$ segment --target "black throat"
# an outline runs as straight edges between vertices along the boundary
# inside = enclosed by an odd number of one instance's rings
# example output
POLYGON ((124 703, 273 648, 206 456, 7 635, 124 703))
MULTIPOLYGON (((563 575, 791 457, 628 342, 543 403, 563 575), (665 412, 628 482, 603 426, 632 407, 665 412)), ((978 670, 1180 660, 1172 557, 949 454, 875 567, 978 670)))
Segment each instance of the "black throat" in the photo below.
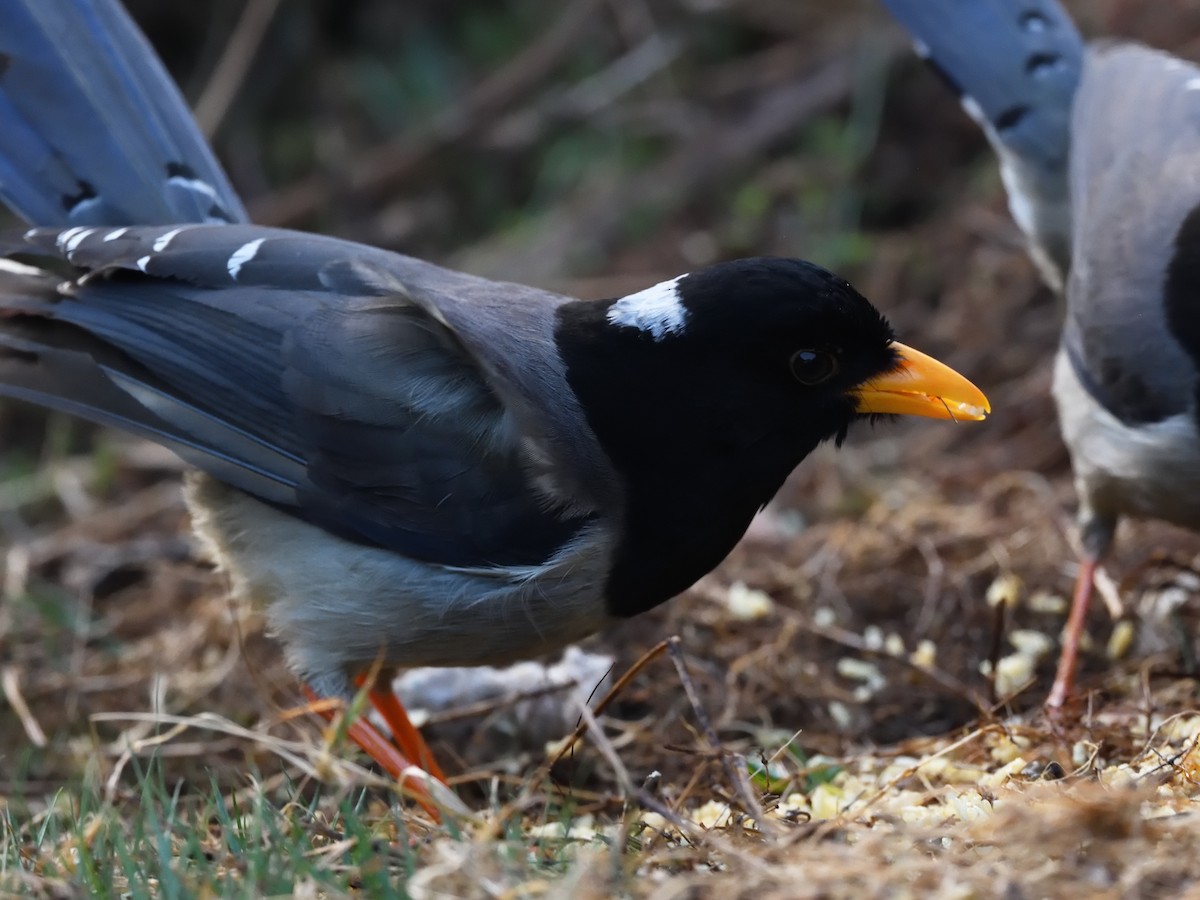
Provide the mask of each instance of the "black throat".
MULTIPOLYGON (((605 319, 612 301, 569 303, 560 308, 556 337, 570 383, 604 449, 626 483, 626 503, 619 542, 606 589, 608 609, 615 616, 633 616, 678 595, 721 562, 745 532, 753 516, 772 497, 793 469, 823 439, 843 432, 854 415, 850 400, 838 396, 819 416, 781 415, 789 399, 778 394, 777 379, 743 371, 728 372, 728 359, 712 357, 705 344, 673 337, 660 340, 636 329, 613 328, 605 319)), ((728 341, 736 342, 739 336, 731 330, 728 341)))

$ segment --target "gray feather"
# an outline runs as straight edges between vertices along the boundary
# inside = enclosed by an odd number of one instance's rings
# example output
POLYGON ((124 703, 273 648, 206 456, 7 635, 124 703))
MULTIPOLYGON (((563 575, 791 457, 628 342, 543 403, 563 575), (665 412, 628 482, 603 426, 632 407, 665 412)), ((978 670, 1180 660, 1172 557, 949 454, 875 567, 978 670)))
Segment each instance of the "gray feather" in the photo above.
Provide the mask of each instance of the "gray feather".
MULTIPOLYGON (((248 226, 197 226, 188 228, 36 229, 26 236, 34 251, 63 256, 88 270, 72 284, 51 287, 49 279, 33 279, 0 305, 0 332, 30 324, 59 330, 42 342, 47 349, 66 331, 86 337, 85 355, 109 357, 105 393, 90 400, 93 419, 111 421, 111 409, 133 399, 151 420, 139 433, 198 448, 189 458, 230 483, 333 531, 435 562, 477 565, 544 560, 572 536, 594 507, 586 499, 613 489, 603 459, 594 470, 559 450, 590 440, 582 415, 568 424, 541 397, 560 397, 569 409, 573 402, 549 333, 549 311, 566 298, 470 278, 419 261, 332 239, 248 226), (516 367, 479 321, 502 313, 507 319, 491 330, 527 342, 516 367), (570 495, 567 485, 587 484, 591 491, 570 495), (123 392, 118 405, 108 387, 123 392)), ((56 357, 44 352, 37 359, 52 381, 56 357)))

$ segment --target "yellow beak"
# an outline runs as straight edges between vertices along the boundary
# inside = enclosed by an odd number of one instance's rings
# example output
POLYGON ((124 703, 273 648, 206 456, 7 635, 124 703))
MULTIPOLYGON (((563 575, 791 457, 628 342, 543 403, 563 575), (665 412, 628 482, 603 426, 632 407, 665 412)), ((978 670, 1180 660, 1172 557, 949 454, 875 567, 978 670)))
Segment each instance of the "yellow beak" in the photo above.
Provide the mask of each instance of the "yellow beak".
POLYGON ((854 392, 858 412, 923 416, 938 419, 980 421, 990 413, 990 405, 984 394, 972 383, 952 369, 929 356, 898 342, 893 342, 892 347, 898 351, 900 358, 898 368, 865 384, 854 392))

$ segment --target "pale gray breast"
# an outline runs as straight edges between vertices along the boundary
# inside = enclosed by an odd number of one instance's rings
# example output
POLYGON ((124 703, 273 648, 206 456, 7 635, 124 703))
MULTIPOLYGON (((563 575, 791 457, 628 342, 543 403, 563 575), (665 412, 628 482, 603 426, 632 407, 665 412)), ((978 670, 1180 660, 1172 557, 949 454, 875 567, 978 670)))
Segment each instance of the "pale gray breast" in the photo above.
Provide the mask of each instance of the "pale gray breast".
MULTIPOLYGON (((1108 540, 1119 516, 1159 519, 1200 531, 1200 435, 1195 418, 1191 414, 1174 415, 1153 423, 1128 424, 1110 412, 1086 389, 1064 351, 1060 351, 1056 361, 1053 386, 1063 437, 1069 449, 1080 503, 1080 520, 1085 523, 1084 542, 1095 539, 1088 532, 1097 528, 1108 540)), ((1101 553, 1103 547, 1090 549, 1101 553)))
POLYGON ((468 666, 501 664, 555 650, 595 632, 611 621, 602 593, 614 543, 606 522, 593 522, 544 564, 524 567, 455 567, 426 563, 376 547, 345 541, 295 517, 281 512, 198 472, 189 478, 187 497, 197 532, 231 581, 235 596, 264 608, 273 633, 284 643, 290 666, 304 678, 325 685, 378 659, 391 666, 468 666))

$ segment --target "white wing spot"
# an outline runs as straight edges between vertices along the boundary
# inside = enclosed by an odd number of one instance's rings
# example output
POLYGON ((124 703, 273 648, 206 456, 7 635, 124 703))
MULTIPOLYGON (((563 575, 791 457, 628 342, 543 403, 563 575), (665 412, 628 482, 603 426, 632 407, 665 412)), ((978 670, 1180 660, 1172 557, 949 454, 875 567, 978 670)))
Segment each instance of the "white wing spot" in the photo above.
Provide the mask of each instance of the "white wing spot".
POLYGON ((128 231, 128 227, 121 227, 110 232, 104 236, 103 241, 108 242, 116 240, 122 236, 128 231))
POLYGON ((146 273, 148 264, 151 259, 150 254, 137 260, 136 265, 137 268, 144 273, 146 273))
POLYGON ((684 276, 680 276, 617 300, 608 310, 607 319, 611 324, 621 327, 631 327, 649 333, 656 342, 670 334, 683 332, 686 323, 687 312, 678 295, 678 283, 684 276))
POLYGON ((65 251, 68 256, 76 250, 82 241, 97 230, 89 227, 82 229, 72 229, 75 233, 70 236, 70 238, 65 240, 65 251))
POLYGON ((156 239, 152 246, 152 250, 156 253, 160 253, 164 251, 175 237, 181 232, 186 230, 186 226, 179 227, 167 232, 156 239))
POLYGON ((928 45, 918 37, 913 37, 912 42, 915 53, 923 60, 928 60, 932 54, 928 45))
POLYGON ((35 227, 26 231, 23 236, 26 241, 33 241, 39 234, 40 228, 35 227))
POLYGON ((248 262, 254 258, 265 239, 259 238, 246 244, 237 249, 229 258, 227 268, 230 278, 236 282, 241 268, 248 262))
POLYGON ((75 236, 81 232, 85 233, 89 231, 88 227, 80 226, 76 226, 60 233, 56 240, 56 245, 60 250, 64 249, 68 242, 72 240, 75 236))

